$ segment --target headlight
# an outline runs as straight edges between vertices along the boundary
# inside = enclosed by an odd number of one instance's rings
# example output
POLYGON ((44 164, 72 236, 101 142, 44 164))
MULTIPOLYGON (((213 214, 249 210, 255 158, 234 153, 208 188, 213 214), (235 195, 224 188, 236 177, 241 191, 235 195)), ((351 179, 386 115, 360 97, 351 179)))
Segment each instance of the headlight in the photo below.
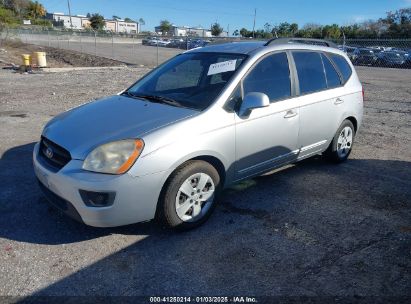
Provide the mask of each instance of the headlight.
POLYGON ((102 173, 117 174, 122 174, 128 171, 135 162, 143 150, 144 144, 143 140, 139 139, 123 140, 104 144, 94 149, 86 158, 82 168, 85 170, 102 173))

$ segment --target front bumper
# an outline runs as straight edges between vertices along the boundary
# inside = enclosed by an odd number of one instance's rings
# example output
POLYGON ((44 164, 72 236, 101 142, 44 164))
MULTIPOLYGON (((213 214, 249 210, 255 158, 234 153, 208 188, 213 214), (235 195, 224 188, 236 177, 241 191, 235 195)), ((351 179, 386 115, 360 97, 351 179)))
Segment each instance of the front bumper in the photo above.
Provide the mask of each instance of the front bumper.
POLYGON ((33 160, 34 170, 43 191, 48 199, 55 206, 70 216, 91 226, 100 227, 111 227, 125 225, 139 222, 148 221, 154 218, 158 199, 164 180, 164 172, 155 173, 139 177, 134 177, 127 173, 122 175, 114 175, 102 174, 85 171, 81 169, 83 161, 77 160, 72 160, 58 172, 53 172, 46 168, 38 159, 39 144, 36 144, 33 152, 33 160), (84 204, 79 192, 80 189, 89 191, 100 192, 115 192, 116 196, 113 205, 106 207, 89 207, 84 204))

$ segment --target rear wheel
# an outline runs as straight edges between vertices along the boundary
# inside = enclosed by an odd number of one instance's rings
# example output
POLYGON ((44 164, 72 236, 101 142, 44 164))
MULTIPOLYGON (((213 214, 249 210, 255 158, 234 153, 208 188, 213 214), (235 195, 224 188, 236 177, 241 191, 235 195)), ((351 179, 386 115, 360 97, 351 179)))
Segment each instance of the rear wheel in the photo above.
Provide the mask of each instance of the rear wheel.
POLYGON ((351 121, 345 120, 337 131, 330 145, 325 153, 326 157, 331 160, 337 163, 340 163, 346 160, 349 156, 352 150, 355 134, 355 130, 353 125, 351 121))
POLYGON ((160 220, 168 226, 180 230, 187 230, 198 226, 205 222, 209 217, 214 209, 216 202, 216 198, 220 190, 220 178, 216 169, 208 163, 204 161, 189 161, 177 169, 170 177, 166 184, 160 199, 158 209, 158 216, 160 220))

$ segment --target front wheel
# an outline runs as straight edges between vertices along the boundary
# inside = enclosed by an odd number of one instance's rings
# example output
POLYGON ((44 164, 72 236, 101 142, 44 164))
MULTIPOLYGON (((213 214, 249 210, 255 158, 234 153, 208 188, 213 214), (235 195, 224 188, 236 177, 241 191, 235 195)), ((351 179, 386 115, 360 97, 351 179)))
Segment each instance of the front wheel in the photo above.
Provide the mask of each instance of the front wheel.
POLYGON ((353 125, 351 121, 345 120, 337 131, 330 145, 325 153, 326 157, 331 160, 337 163, 345 162, 349 156, 352 150, 355 134, 355 130, 353 125))
POLYGON ((216 169, 208 163, 204 161, 189 161, 181 166, 171 175, 166 184, 161 195, 157 211, 158 218, 169 227, 180 230, 187 230, 198 226, 205 222, 211 214, 216 204, 216 198, 221 188, 219 175, 216 169))

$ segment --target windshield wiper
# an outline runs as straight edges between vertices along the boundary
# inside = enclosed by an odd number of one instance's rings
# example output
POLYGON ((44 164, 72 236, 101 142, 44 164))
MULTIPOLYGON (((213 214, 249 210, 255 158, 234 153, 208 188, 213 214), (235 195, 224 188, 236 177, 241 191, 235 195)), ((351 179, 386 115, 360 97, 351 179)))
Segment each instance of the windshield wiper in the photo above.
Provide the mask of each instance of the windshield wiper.
POLYGON ((166 97, 157 95, 139 94, 135 94, 128 91, 122 93, 130 97, 135 98, 139 98, 149 100, 153 102, 162 103, 178 107, 183 107, 183 105, 177 101, 173 99, 166 97))

